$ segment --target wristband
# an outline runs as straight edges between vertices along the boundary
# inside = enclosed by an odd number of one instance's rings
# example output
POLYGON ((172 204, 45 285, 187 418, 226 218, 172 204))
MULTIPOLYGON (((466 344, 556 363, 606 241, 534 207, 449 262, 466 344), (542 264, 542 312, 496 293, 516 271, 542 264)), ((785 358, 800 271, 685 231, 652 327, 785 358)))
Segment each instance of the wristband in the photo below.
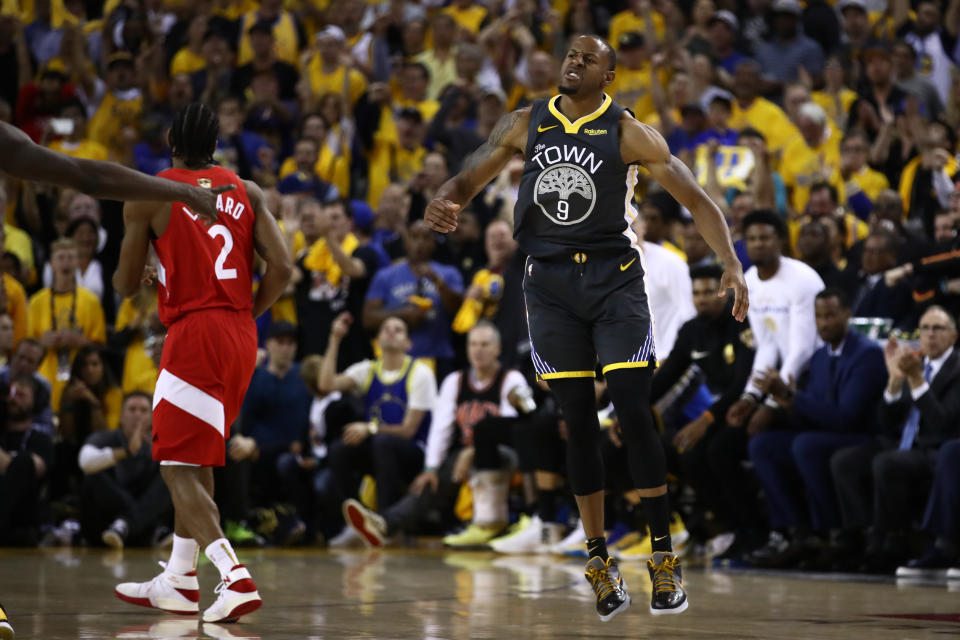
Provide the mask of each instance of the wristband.
POLYGON ((752 404, 757 404, 760 402, 760 398, 755 393, 749 392, 745 392, 740 396, 740 400, 744 400, 754 403, 752 404))
POLYGON ((781 407, 772 396, 768 396, 763 403, 765 406, 774 410, 779 410, 781 407))
POLYGON ((378 430, 378 426, 376 422, 377 421, 369 421, 367 427, 369 435, 373 435, 377 434, 378 430))

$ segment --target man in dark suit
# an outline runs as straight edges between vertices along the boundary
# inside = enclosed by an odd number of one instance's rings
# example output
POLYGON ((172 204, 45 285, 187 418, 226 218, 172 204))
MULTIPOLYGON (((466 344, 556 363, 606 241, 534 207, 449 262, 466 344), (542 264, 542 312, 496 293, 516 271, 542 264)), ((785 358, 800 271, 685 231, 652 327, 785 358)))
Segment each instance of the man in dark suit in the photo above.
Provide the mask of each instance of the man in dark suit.
POLYGON ((862 259, 862 271, 859 285, 853 297, 852 305, 854 317, 867 317, 890 318, 895 326, 900 326, 908 320, 913 306, 912 294, 909 286, 902 282, 893 287, 887 285, 883 276, 885 271, 897 265, 898 240, 891 232, 879 231, 871 234, 864 243, 862 259))
POLYGON ((827 534, 840 525, 829 459, 837 450, 870 442, 876 423, 876 411, 886 379, 882 350, 867 337, 849 328, 851 313, 848 300, 842 290, 830 287, 816 295, 815 310, 818 334, 825 344, 811 356, 807 383, 800 389, 783 382, 775 370, 766 371, 756 383, 781 406, 776 428, 757 434, 749 443, 750 458, 765 490, 772 533, 766 545, 750 555, 754 563, 766 566, 786 566, 813 556, 822 545, 810 540, 810 533, 827 534))
MULTIPOLYGON (((954 347, 957 337, 956 321, 942 307, 930 307, 920 319, 920 354, 890 338, 883 353, 889 377, 881 409, 882 437, 870 444, 837 452, 831 461, 845 531, 852 536, 867 526, 872 526, 861 568, 868 572, 889 573, 906 560, 902 535, 921 514, 921 507, 926 501, 939 448, 946 441, 960 436, 960 358, 954 347)), ((849 547, 850 553, 863 546, 851 540, 849 547)))

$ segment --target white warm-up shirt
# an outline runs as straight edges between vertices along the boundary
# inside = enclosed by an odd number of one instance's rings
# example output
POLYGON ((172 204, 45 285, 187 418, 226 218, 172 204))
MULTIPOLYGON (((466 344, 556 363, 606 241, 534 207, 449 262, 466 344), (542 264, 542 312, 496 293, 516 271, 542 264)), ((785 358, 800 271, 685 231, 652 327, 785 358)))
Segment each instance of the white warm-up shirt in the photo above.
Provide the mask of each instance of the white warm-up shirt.
POLYGON ((645 271, 644 280, 653 320, 655 349, 658 361, 666 359, 673 347, 680 328, 697 314, 692 301, 692 283, 689 273, 689 267, 683 259, 673 252, 653 243, 644 241, 642 245, 645 271))
POLYGON ((763 395, 752 380, 757 374, 771 367, 779 370, 780 376, 787 383, 792 376, 796 380, 817 347, 817 336, 814 307, 815 297, 824 287, 822 279, 812 268, 800 261, 781 256, 779 269, 774 276, 767 280, 760 280, 756 266, 752 266, 745 274, 750 303, 748 316, 756 347, 753 369, 745 391, 763 395))

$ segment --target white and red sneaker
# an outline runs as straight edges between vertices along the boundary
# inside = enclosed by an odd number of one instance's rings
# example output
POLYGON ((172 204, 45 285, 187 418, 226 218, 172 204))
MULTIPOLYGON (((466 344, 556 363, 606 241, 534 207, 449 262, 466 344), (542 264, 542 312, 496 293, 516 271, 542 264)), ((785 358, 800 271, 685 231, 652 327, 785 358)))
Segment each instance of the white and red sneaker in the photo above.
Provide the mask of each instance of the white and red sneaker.
POLYGON ((172 614, 191 615, 199 612, 199 587, 196 570, 183 574, 176 574, 166 570, 166 563, 159 562, 165 570, 149 582, 141 583, 121 583, 115 589, 115 595, 123 601, 140 606, 156 608, 172 614))
POLYGON ((387 526, 383 517, 371 510, 365 507, 358 501, 354 499, 347 499, 342 506, 343 516, 346 523, 359 534, 366 546, 371 547, 383 547, 387 526))
POLYGON ((262 600, 248 570, 244 564, 238 564, 232 568, 228 574, 216 588, 215 592, 218 596, 217 600, 203 613, 203 622, 231 622, 258 609, 262 604, 262 600))

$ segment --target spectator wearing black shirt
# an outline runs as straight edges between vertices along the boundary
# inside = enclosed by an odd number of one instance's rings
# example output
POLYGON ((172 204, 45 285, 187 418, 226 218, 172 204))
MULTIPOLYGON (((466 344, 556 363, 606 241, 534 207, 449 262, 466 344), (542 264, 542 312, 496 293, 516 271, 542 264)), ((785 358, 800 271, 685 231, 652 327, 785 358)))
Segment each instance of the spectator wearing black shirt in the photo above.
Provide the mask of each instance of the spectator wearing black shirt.
POLYGON ((299 79, 299 74, 296 68, 291 64, 278 60, 275 51, 275 39, 272 25, 265 21, 258 21, 248 31, 253 57, 251 61, 233 70, 230 82, 230 90, 232 94, 242 98, 246 98, 246 92, 257 74, 265 71, 274 73, 277 82, 279 99, 285 101, 291 101, 296 99, 296 85, 299 79))
POLYGON ((34 390, 34 400, 33 421, 43 432, 52 437, 54 433, 50 383, 36 372, 44 357, 45 351, 43 346, 36 339, 24 338, 19 342, 8 364, 0 368, 0 387, 9 386, 11 380, 25 376, 33 378, 36 383, 34 390))
POLYGON ((888 286, 883 276, 884 272, 896 266, 898 244, 894 235, 888 232, 877 232, 868 237, 864 245, 862 264, 862 273, 852 303, 854 317, 889 318, 896 327, 910 322, 913 301, 910 287, 903 282, 892 287, 888 286))
MULTIPOLYGON (((369 246, 361 246, 352 231, 352 221, 349 204, 338 199, 319 208, 303 209, 301 223, 310 243, 304 253, 297 260, 299 279, 296 284, 295 295, 299 326, 299 355, 322 354, 326 349, 330 328, 335 317, 343 311, 348 311, 358 320, 362 315, 364 300, 371 278, 379 267, 379 255, 369 246), (307 216, 314 216, 315 220, 307 220, 307 216)), ((344 368, 371 355, 369 337, 363 330, 359 321, 351 326, 340 347, 338 366, 344 368)))
POLYGON ((159 465, 151 457, 151 429, 152 397, 145 392, 133 392, 125 397, 118 429, 94 433, 86 441, 80 451, 79 464, 85 475, 82 488, 81 528, 88 541, 100 540, 114 548, 121 548, 128 542, 160 541, 164 532, 171 532, 173 509, 169 492, 159 472, 159 465))
POLYGON ((821 221, 813 220, 803 225, 798 235, 797 248, 800 259, 815 270, 828 288, 834 287, 839 288, 848 296, 854 295, 858 285, 854 277, 847 271, 841 271, 832 258, 830 248, 830 232, 821 221))
POLYGON ((694 489, 701 504, 713 512, 726 527, 741 534, 756 519, 749 517, 751 500, 744 500, 743 491, 751 483, 739 481, 740 472, 735 478, 720 474, 721 469, 712 463, 711 457, 727 457, 726 446, 714 447, 717 436, 740 435, 743 441, 741 448, 745 450, 746 436, 741 429, 728 429, 724 421, 728 407, 739 398, 752 368, 754 352, 748 326, 736 321, 728 311, 726 301, 716 295, 722 273, 717 265, 692 269, 693 303, 698 315, 681 326, 670 355, 653 376, 651 399, 656 404, 672 394, 690 368, 694 367, 701 373, 706 388, 698 393, 698 399, 705 398, 703 402, 692 402, 687 406, 680 425, 668 425, 666 434, 668 457, 694 489))
POLYGON ((0 544, 6 545, 21 544, 32 545, 36 543, 36 527, 41 494, 53 457, 53 441, 33 419, 36 383, 31 376, 20 376, 13 379, 9 387, 3 387, 1 391, 6 399, 3 410, 6 415, 0 424, 0 544))

